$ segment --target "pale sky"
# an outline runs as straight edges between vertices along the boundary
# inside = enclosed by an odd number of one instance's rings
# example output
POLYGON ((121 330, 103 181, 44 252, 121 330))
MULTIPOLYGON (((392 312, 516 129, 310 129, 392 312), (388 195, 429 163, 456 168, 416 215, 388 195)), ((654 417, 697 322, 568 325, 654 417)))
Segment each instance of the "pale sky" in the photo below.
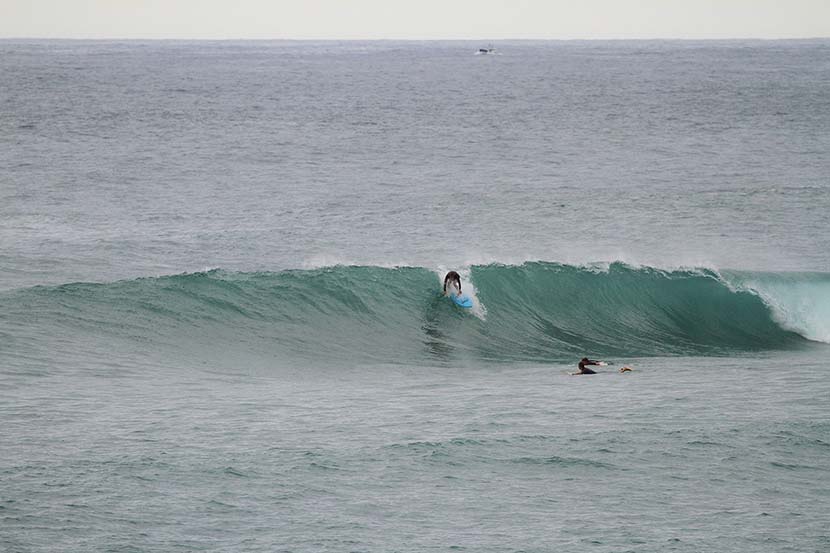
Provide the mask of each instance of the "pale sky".
POLYGON ((711 38, 801 38, 830 37, 830 0, 401 0, 0 0, 0 38, 168 38, 191 39, 498 39, 711 38))

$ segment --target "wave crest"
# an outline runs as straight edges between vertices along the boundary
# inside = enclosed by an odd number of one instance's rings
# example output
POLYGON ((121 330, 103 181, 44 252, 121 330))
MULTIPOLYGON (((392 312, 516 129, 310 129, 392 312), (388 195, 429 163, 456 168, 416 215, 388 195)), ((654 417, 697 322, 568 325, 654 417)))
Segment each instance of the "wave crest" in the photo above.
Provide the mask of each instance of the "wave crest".
POLYGON ((456 307, 440 295, 441 275, 423 267, 340 266, 272 273, 234 273, 220 270, 102 284, 79 283, 14 291, 0 294, 0 317, 19 342, 32 343, 59 335, 63 341, 94 335, 164 351, 182 351, 199 360, 240 351, 277 363, 319 360, 326 363, 356 364, 369 363, 428 365, 468 362, 569 361, 579 356, 626 357, 727 354, 804 346, 806 339, 830 342, 830 274, 718 272, 705 269, 665 270, 614 263, 601 267, 581 267, 545 262, 530 262, 517 266, 494 264, 470 267, 468 274, 487 317, 482 319, 456 307))

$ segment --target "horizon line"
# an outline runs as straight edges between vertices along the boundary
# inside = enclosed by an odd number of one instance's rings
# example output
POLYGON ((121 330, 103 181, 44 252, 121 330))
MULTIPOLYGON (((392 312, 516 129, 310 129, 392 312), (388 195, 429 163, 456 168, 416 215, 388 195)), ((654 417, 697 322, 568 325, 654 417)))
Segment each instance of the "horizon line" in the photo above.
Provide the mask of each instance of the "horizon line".
POLYGON ((249 41, 276 42, 276 41, 317 42, 464 42, 476 41, 497 42, 565 42, 588 41, 807 41, 830 40, 830 36, 815 36, 803 37, 799 36, 781 37, 746 36, 702 37, 575 37, 563 38, 541 37, 504 37, 498 38, 476 37, 318 37, 116 37, 61 37, 39 36, 0 36, 0 41, 20 40, 25 41, 47 40, 66 41, 210 41, 214 42, 249 41))

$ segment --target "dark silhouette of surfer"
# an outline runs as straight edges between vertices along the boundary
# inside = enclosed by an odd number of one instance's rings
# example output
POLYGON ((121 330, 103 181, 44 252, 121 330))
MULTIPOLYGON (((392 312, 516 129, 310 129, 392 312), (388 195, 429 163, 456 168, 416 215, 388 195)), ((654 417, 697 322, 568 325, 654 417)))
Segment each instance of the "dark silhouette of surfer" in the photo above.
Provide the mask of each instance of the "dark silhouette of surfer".
POLYGON ((457 272, 453 271, 449 271, 446 275, 444 280, 443 289, 444 295, 447 295, 447 288, 448 284, 456 288, 457 290, 457 294, 461 295, 461 281, 460 276, 457 272))
POLYGON ((596 372, 591 369, 587 368, 587 365, 596 365, 598 366, 602 364, 602 362, 594 360, 591 360, 586 357, 581 360, 578 365, 580 372, 576 373, 571 373, 572 375, 585 374, 596 374, 596 372))

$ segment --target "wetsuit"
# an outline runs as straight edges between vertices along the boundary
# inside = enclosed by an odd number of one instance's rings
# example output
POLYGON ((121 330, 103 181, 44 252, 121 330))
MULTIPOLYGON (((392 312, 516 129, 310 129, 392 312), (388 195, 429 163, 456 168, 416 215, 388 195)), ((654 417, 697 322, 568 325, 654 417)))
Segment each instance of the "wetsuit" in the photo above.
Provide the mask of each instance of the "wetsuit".
POLYGON ((450 284, 457 288, 457 293, 461 295, 461 281, 460 277, 458 273, 454 271, 449 271, 445 277, 444 282, 443 288, 445 295, 447 292, 447 288, 448 284, 450 284))
POLYGON ((584 358, 579 362, 578 366, 580 370, 579 374, 596 374, 596 372, 586 367, 586 365, 599 365, 599 361, 589 360, 588 358, 584 358))

